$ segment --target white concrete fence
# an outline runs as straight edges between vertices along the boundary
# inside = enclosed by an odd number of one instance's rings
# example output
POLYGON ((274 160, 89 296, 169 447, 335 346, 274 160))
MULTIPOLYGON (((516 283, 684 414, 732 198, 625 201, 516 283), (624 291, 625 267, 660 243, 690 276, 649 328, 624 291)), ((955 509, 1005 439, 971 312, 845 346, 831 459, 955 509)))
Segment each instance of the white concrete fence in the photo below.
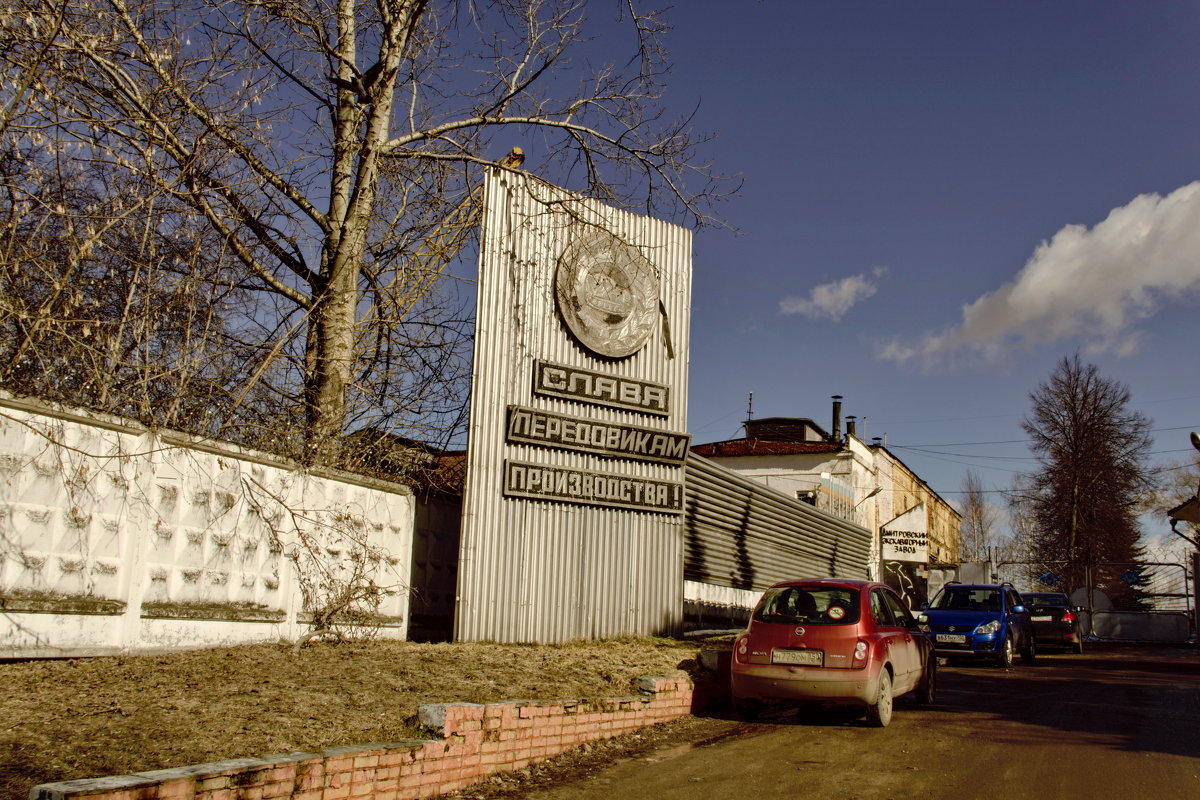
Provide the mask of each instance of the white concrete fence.
POLYGON ((0 658, 91 655, 299 638, 312 628, 313 611, 329 607, 331 597, 349 585, 380 587, 370 620, 374 628, 390 638, 406 638, 414 508, 414 497, 406 487, 344 474, 310 472, 263 454, 170 432, 151 431, 127 420, 51 407, 0 395, 0 658))

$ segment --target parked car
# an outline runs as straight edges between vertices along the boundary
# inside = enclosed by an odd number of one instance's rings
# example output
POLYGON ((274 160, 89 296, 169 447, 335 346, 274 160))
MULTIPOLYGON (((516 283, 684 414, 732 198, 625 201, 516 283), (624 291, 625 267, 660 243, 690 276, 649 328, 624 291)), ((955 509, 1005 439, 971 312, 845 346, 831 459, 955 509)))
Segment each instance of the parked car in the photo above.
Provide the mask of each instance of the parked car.
POLYGON ((919 617, 927 632, 938 656, 961 658, 989 659, 1006 668, 1012 665, 1015 652, 1019 652, 1023 662, 1032 662, 1036 654, 1036 646, 1030 614, 1011 584, 969 584, 949 583, 941 589, 919 617))
POLYGON ((1036 641, 1039 646, 1049 646, 1066 648, 1077 654, 1083 653, 1083 639, 1082 622, 1076 609, 1072 607, 1066 594, 1049 592, 1030 592, 1021 594, 1022 601, 1029 609, 1036 641))
POLYGON ((731 661, 731 689, 735 710, 742 719, 755 719, 766 702, 797 701, 864 706, 869 724, 885 728, 892 718, 894 698, 914 690, 920 703, 931 704, 935 701, 937 661, 931 645, 897 593, 885 584, 850 579, 806 579, 779 583, 767 589, 756 605, 746 630, 737 637, 731 661))

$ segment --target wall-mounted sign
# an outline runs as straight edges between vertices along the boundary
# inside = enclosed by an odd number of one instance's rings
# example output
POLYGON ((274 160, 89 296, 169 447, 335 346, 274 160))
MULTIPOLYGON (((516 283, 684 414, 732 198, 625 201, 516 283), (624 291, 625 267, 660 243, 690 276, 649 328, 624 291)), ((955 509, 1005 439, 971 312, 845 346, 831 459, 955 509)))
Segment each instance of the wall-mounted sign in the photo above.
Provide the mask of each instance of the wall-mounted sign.
POLYGON ((660 384, 609 375, 569 366, 539 360, 534 362, 534 383, 533 390, 535 394, 575 400, 663 416, 670 413, 670 391, 668 387, 660 384))
POLYGON ((881 558, 885 561, 895 561, 928 563, 928 522, 925 502, 921 502, 885 523, 880 527, 881 558))
POLYGON ((667 513, 677 513, 683 509, 683 484, 674 482, 661 481, 625 475, 510 461, 504 461, 504 478, 503 493, 508 496, 667 513))
POLYGON ((585 420, 518 406, 510 405, 508 409, 507 441, 588 452, 600 455, 674 464, 685 462, 691 435, 663 431, 611 422, 585 420))
POLYGON ((897 531, 881 529, 881 554, 883 560, 888 561, 924 562, 928 561, 928 541, 926 532, 897 531))
POLYGON ((579 225, 575 236, 560 258, 555 277, 555 296, 559 310, 569 330, 584 347, 602 356, 624 358, 640 350, 653 330, 658 313, 659 291, 656 269, 638 248, 622 240, 604 228, 579 225))

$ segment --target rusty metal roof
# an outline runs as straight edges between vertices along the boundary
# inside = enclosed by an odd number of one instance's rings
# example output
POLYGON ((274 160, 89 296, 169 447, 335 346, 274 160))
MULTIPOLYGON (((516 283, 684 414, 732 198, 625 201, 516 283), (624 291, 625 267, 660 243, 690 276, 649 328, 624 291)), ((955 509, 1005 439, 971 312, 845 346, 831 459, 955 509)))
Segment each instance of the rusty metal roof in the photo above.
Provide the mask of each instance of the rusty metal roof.
POLYGON ((738 439, 691 446, 691 450, 694 454, 710 457, 811 454, 835 453, 843 449, 839 443, 811 441, 803 442, 794 442, 753 439, 738 439))

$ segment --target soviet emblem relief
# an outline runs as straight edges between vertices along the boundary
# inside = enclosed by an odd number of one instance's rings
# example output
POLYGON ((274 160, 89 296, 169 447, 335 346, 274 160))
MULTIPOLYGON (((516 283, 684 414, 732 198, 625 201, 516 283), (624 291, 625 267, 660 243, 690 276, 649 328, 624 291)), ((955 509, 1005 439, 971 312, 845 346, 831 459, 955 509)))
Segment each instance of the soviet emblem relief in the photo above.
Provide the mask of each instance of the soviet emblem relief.
POLYGON ((658 282, 655 268, 638 249, 605 230, 591 228, 577 234, 560 259, 555 276, 555 295, 560 313, 568 328, 582 345, 600 355, 612 358, 625 358, 641 349, 653 330, 659 302, 658 282))

